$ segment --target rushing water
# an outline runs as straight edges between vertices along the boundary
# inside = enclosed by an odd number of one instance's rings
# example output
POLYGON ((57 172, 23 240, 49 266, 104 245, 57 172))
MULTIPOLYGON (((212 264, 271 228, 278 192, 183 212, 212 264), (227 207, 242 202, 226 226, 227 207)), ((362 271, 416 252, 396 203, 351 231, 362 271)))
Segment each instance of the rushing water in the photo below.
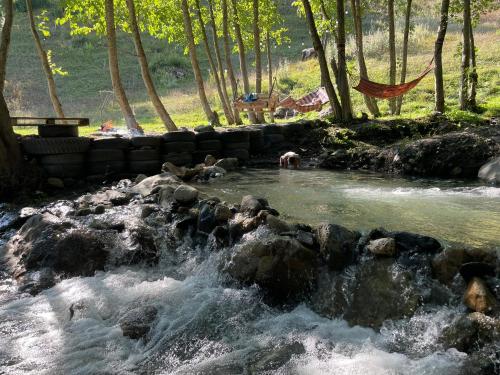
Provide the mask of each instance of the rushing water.
MULTIPOLYGON (((465 374, 460 368, 468 356, 454 349, 443 350, 438 341, 439 333, 456 316, 464 311, 462 307, 438 307, 417 312, 412 318, 386 322, 379 333, 369 328, 351 327, 342 319, 325 319, 303 305, 287 311, 264 304, 261 293, 256 287, 240 287, 228 281, 220 269, 221 260, 230 249, 219 252, 195 246, 189 239, 174 250, 161 231, 157 233, 161 251, 159 265, 152 267, 125 267, 98 273, 93 277, 68 279, 34 297, 16 292, 15 284, 4 276, 0 284, 0 374, 215 374, 325 374, 346 375, 433 374, 444 375, 465 374), (131 308, 147 304, 154 305, 159 311, 146 340, 133 340, 123 336, 119 324, 120 317, 131 308), (74 306, 74 316, 70 318, 70 306, 74 306)), ((203 188, 229 200, 239 200, 242 194, 251 193, 267 196, 272 204, 288 218, 303 222, 332 221, 356 228, 369 228, 382 225, 390 229, 406 229, 431 234, 447 240, 465 241, 472 244, 498 244, 500 206, 498 189, 441 182, 437 189, 422 181, 384 180, 372 175, 310 171, 263 171, 249 170, 203 188)), ((140 207, 127 213, 131 221, 140 216, 140 207)), ((258 232, 245 236, 259 236, 258 232)))
POLYGON ((447 242, 465 243, 471 246, 500 248, 500 188, 467 181, 429 180, 410 180, 399 178, 387 178, 376 174, 353 172, 336 172, 321 170, 258 170, 251 169, 232 174, 226 179, 201 186, 202 190, 231 202, 239 202, 242 195, 251 194, 266 197, 272 205, 288 220, 304 223, 315 224, 324 221, 335 223, 359 230, 367 230, 381 226, 391 230, 403 230, 430 235, 447 242))

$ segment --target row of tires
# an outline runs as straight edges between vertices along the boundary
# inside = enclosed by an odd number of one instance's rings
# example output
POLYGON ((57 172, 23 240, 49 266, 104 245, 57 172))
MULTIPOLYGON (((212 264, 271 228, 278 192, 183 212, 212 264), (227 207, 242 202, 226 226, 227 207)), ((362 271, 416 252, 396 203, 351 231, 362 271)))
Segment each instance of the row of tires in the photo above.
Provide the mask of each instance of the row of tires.
POLYGON ((78 177, 86 175, 102 175, 122 173, 126 172, 150 174, 158 173, 163 163, 168 161, 177 166, 187 166, 202 162, 208 154, 218 157, 234 157, 243 162, 247 161, 251 155, 257 155, 265 152, 277 145, 285 143, 286 133, 292 124, 284 125, 251 126, 222 132, 210 131, 196 132, 184 131, 170 132, 160 136, 148 136, 129 138, 111 138, 93 139, 82 137, 64 137, 50 138, 28 137, 23 138, 21 142, 25 153, 38 159, 40 163, 51 177, 78 177))

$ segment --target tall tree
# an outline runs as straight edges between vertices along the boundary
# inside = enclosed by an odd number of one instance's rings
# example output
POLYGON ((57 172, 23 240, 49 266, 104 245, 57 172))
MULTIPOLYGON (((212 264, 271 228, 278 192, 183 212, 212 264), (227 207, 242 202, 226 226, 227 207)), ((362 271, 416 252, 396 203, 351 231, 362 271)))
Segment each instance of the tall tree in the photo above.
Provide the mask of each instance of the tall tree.
POLYGON ((209 43, 208 37, 205 24, 203 17, 199 0, 195 0, 195 8, 200 30, 201 35, 204 47, 211 71, 212 71, 218 94, 223 110, 229 124, 233 124, 234 122, 232 115, 228 107, 227 102, 222 89, 222 84, 220 79, 218 67, 217 67, 213 57, 209 43))
POLYGON ((322 82, 324 82, 326 91, 330 100, 330 103, 334 117, 338 120, 342 120, 342 109, 333 85, 330 75, 324 49, 317 30, 313 12, 309 0, 302 0, 306 20, 315 51, 317 52, 321 75, 322 82))
MULTIPOLYGON (((245 93, 250 93, 251 91, 248 72, 246 60, 246 56, 245 47, 241 30, 241 23, 239 17, 238 9, 236 0, 231 0, 232 9, 233 15, 233 26, 237 44, 238 48, 240 67, 243 83, 245 93)), ((254 112, 250 111, 248 113, 249 119, 252 123, 256 123, 257 121, 256 117, 254 112)))
POLYGON ((41 62, 42 68, 46 77, 50 99, 55 113, 59 117, 64 118, 65 116, 61 103, 58 96, 56 86, 50 61, 47 53, 43 47, 35 22, 34 12, 33 11, 32 0, 26 0, 27 15, 28 15, 31 32, 33 37, 38 54, 41 62))
POLYGON ((0 198, 15 185, 21 170, 21 164, 22 158, 20 148, 12 128, 9 111, 3 93, 3 88, 6 71, 6 65, 10 40, 13 18, 13 0, 3 0, 4 22, 0 38, 0 76, 2 87, 0 91, 0 198))
MULTIPOLYGON (((404 84, 406 79, 407 69, 408 45, 409 36, 410 28, 411 15, 412 5, 412 0, 407 0, 407 3, 405 15, 405 21, 403 43, 402 59, 401 78, 400 83, 404 84)), ((402 95, 397 98, 396 114, 400 116, 403 99, 402 95)))
POLYGON ((113 89, 126 123, 128 130, 138 130, 138 125, 122 84, 119 69, 117 48, 115 23, 114 6, 114 0, 105 0, 105 12, 106 30, 108 45, 108 53, 109 67, 113 89))
MULTIPOLYGON (((389 75, 389 85, 395 85, 396 81, 396 58, 395 35, 395 27, 394 4, 394 0, 387 0, 388 10, 388 15, 389 37, 389 55, 390 60, 389 75)), ((396 112, 396 99, 390 99, 389 101, 390 113, 393 114, 396 112)))
POLYGON ((471 110, 475 110, 477 107, 477 103, 476 99, 477 91, 478 78, 477 67, 475 46, 475 42, 473 32, 473 26, 471 22, 470 29, 470 54, 471 58, 470 59, 471 67, 469 77, 469 82, 468 103, 471 110))
POLYGON ((11 35, 11 31, 13 22, 13 0, 3 0, 3 23, 1 39, 0 60, 0 67, 3 67, 0 70, 0 92, 3 92, 5 82, 6 72, 7 58, 11 35))
POLYGON ((434 55, 435 71, 434 69, 435 79, 435 110, 442 113, 445 113, 445 102, 443 78, 443 73, 442 52, 447 30, 449 13, 450 0, 442 0, 440 14, 440 23, 435 44, 434 55))
POLYGON ((198 92, 203 109, 207 118, 212 125, 219 125, 219 121, 217 115, 212 111, 206 95, 205 88, 198 59, 195 43, 189 6, 187 0, 181 0, 181 6, 183 17, 184 30, 194 75, 197 86, 198 92))
POLYGON ((218 40, 218 33, 216 23, 216 18, 213 5, 212 0, 207 0, 210 16, 210 24, 212 29, 213 41, 216 59, 221 82, 222 90, 225 102, 230 114, 232 121, 238 123, 242 121, 235 118, 235 114, 233 110, 230 98, 228 93, 225 75, 221 52, 218 40))
POLYGON ((345 43, 346 36, 345 35, 345 19, 344 0, 337 0, 337 43, 338 65, 337 82, 342 110, 342 121, 352 121, 352 110, 349 89, 349 84, 347 74, 345 43))
MULTIPOLYGON (((231 85, 232 95, 233 102, 236 99, 238 90, 237 83, 231 58, 231 48, 230 44, 231 42, 229 28, 229 12, 227 0, 222 0, 221 5, 222 16, 223 32, 222 31, 223 39, 224 51, 227 73, 231 85)), ((234 116, 236 124, 242 124, 241 118, 237 109, 233 107, 234 116)))
POLYGON ((178 130, 177 128, 162 102, 158 94, 150 73, 148 62, 144 49, 140 32, 137 20, 136 9, 134 2, 134 0, 126 0, 126 3, 128 11, 130 26, 132 33, 134 44, 140 67, 143 80, 149 97, 157 113, 167 130, 172 131, 178 130))
MULTIPOLYGON (((271 41, 270 34, 268 31, 266 34, 266 53, 267 57, 268 75, 268 82, 269 96, 271 96, 273 88, 273 73, 272 62, 271 41)), ((271 112, 270 113, 271 122, 274 122, 274 114, 275 113, 271 112)))
MULTIPOLYGON (((362 15, 361 0, 351 0, 351 10, 353 18, 354 24, 355 37, 357 52, 357 58, 360 78, 369 79, 364 54, 363 38, 362 19, 362 15)), ((372 115, 376 117, 380 116, 380 112, 377 103, 376 99, 371 97, 367 95, 363 95, 364 101, 366 106, 372 115)))
MULTIPOLYGON (((252 21, 253 31, 254 48, 255 58, 255 78, 256 82, 255 85, 257 94, 262 92, 262 65, 260 40, 259 19, 259 0, 253 0, 253 23, 252 21)), ((256 115, 257 122, 261 123, 265 122, 265 120, 262 112, 257 112, 256 115)))
POLYGON ((463 28, 462 33, 463 37, 462 42, 462 52, 461 73, 459 97, 460 109, 463 110, 467 110, 471 107, 469 105, 468 94, 468 90, 470 69, 471 47, 471 40, 470 36, 471 32, 471 13, 470 0, 464 0, 463 5, 463 28))

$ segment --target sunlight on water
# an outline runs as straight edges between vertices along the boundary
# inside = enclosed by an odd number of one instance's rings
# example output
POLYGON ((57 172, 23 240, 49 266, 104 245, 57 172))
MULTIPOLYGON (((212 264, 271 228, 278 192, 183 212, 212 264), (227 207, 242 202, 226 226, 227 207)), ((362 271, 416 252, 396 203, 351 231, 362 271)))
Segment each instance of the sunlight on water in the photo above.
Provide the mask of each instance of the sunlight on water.
POLYGON ((239 202, 242 195, 253 194, 265 197, 284 217, 291 221, 314 224, 324 221, 340 224, 352 229, 367 230, 381 226, 391 230, 405 230, 429 235, 448 242, 462 243, 480 247, 487 246, 500 247, 500 188, 479 185, 469 181, 425 180, 410 180, 399 178, 384 178, 375 174, 348 172, 336 172, 320 170, 255 170, 249 169, 200 187, 203 191, 232 202, 239 202))

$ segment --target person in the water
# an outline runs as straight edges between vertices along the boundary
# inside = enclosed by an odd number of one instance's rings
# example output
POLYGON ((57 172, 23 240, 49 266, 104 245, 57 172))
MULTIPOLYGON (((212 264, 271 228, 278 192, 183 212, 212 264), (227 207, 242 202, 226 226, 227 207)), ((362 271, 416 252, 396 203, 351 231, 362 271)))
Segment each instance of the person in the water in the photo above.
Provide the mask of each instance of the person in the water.
POLYGON ((280 167, 283 168, 287 169, 289 165, 292 165, 294 169, 298 169, 300 166, 301 159, 299 154, 295 153, 296 152, 289 151, 280 157, 280 167))

